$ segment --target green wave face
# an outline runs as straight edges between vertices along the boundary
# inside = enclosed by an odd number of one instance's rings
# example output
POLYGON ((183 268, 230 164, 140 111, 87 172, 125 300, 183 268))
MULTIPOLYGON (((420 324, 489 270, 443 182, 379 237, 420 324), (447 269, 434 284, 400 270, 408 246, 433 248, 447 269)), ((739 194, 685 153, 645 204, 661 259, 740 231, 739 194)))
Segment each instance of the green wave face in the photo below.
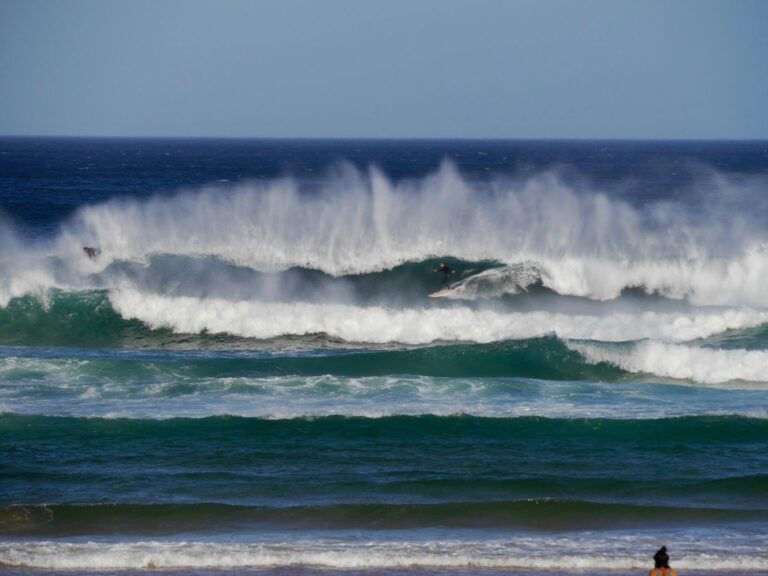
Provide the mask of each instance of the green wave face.
MULTIPOLYGON (((0 345, 143 348, 220 349, 264 347, 253 339, 231 336, 225 333, 209 334, 204 330, 191 334, 175 334, 169 329, 153 329, 137 320, 123 318, 111 305, 108 289, 99 288, 129 279, 133 288, 151 293, 179 297, 190 296, 272 303, 317 302, 331 304, 348 302, 351 298, 359 305, 395 304, 400 307, 407 302, 422 307, 439 285, 439 276, 433 273, 434 261, 407 263, 385 271, 336 278, 315 270, 295 268, 278 273, 267 273, 241 268, 217 259, 161 256, 153 256, 149 267, 127 262, 116 262, 91 281, 92 289, 67 289, 49 288, 42 296, 37 293, 11 299, 6 307, 0 306, 0 345), (235 285, 230 294, 222 277, 235 285)), ((469 263, 447 258, 450 265, 476 273, 499 265, 492 262, 469 263)), ((318 336, 298 340, 323 343, 329 339, 318 336)), ((287 334, 288 345, 296 339, 287 334)))
MULTIPOLYGON (((610 381, 621 377, 625 372, 609 365, 589 363, 554 337, 483 344, 462 344, 440 345, 415 349, 345 350, 343 345, 319 337, 287 338, 266 343, 223 335, 180 335, 164 329, 153 330, 136 320, 124 320, 112 307, 105 291, 81 293, 53 292, 47 304, 32 296, 14 299, 6 308, 0 308, 0 346, 60 346, 90 348, 108 347, 183 350, 198 349, 256 351, 247 358, 233 358, 231 354, 197 360, 193 358, 156 364, 155 369, 161 373, 165 368, 168 377, 202 378, 292 374, 297 375, 333 374, 347 376, 373 376, 411 374, 439 377, 516 377, 558 380, 587 380, 610 381), (275 346, 288 352, 277 357, 265 358, 258 352, 275 346), (315 351, 325 349, 328 353, 309 355, 301 353, 302 349, 315 351)), ((146 361, 101 358, 99 365, 84 363, 77 368, 81 375, 110 372, 115 379, 140 377, 146 366, 146 361)), ((23 370, 6 374, 7 379, 24 377, 23 370)), ((62 353, 59 357, 78 357, 77 353, 62 353)), ((18 355, 12 349, 8 354, 18 355)))
POLYGON ((44 346, 125 347, 133 345, 148 345, 160 343, 164 337, 168 337, 169 331, 149 329, 138 320, 124 320, 111 306, 107 293, 103 291, 71 292, 51 291, 44 301, 35 295, 12 299, 6 308, 0 307, 0 345, 25 346, 44 346))
POLYGON ((581 380, 614 381, 625 375, 624 371, 606 364, 589 364, 576 352, 569 350, 554 338, 484 345, 455 345, 385 352, 357 352, 332 356, 290 356, 270 358, 213 358, 209 360, 186 358, 167 360, 137 359, 95 359, 89 356, 77 358, 77 362, 60 358, 40 360, 20 360, 16 357, 0 369, 2 380, 8 382, 53 377, 79 379, 109 378, 110 382, 189 381, 195 379, 282 376, 313 376, 330 375, 352 377, 367 377, 409 375, 462 378, 473 377, 513 377, 552 380, 581 380))
MULTIPOLYGON (((336 278, 315 270, 296 268, 279 273, 266 273, 240 268, 219 260, 160 256, 151 257, 150 271, 157 270, 155 278, 144 266, 123 262, 114 263, 104 274, 111 279, 110 272, 118 278, 128 277, 139 287, 158 293, 179 296, 203 296, 265 301, 318 300, 341 301, 331 295, 343 289, 345 297, 353 293, 360 304, 377 304, 383 295, 394 295, 399 303, 410 301, 423 305, 428 294, 436 290, 440 279, 431 270, 436 264, 432 261, 403 264, 387 271, 336 278), (231 293, 218 294, 214 287, 227 285, 217 279, 223 276, 246 287, 231 293), (248 286, 263 284, 273 288, 253 291, 248 286)), ((11 299, 6 307, 0 306, 0 345, 44 346, 49 345, 94 347, 116 346, 121 347, 176 346, 187 348, 220 344, 229 347, 248 340, 236 337, 199 335, 195 338, 174 336, 170 330, 154 330, 139 321, 123 319, 112 307, 107 290, 95 288, 66 290, 49 288, 43 296, 32 294, 11 299)), ((447 258, 450 265, 476 273, 499 265, 491 262, 469 263, 447 258)), ((112 280, 92 280, 95 285, 110 285, 112 280)))

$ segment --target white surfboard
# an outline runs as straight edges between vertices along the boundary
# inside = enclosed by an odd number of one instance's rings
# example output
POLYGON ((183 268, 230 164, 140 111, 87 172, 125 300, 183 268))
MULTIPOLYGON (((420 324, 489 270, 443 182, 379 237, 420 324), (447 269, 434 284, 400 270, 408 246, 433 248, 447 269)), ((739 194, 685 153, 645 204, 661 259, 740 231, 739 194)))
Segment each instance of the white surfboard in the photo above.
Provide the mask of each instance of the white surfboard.
POLYGON ((431 298, 439 298, 448 296, 453 293, 453 289, 449 287, 449 288, 442 289, 436 292, 429 294, 430 299, 431 298))

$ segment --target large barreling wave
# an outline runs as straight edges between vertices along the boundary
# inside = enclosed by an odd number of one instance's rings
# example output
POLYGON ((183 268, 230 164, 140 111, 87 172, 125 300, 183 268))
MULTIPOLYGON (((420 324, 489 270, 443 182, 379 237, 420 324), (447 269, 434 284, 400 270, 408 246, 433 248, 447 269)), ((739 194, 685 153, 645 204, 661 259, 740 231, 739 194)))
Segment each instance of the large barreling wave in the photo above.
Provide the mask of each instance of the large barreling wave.
POLYGON ((114 200, 82 207, 49 238, 27 240, 14 233, 12 222, 4 220, 0 253, 0 297, 3 343, 34 344, 35 338, 78 345, 98 344, 100 330, 119 339, 173 334, 216 335, 259 340, 319 334, 335 341, 375 344, 418 345, 450 341, 483 343, 544 337, 593 342, 570 345, 589 362, 612 364, 620 369, 702 381, 764 380, 764 347, 746 337, 739 369, 727 370, 738 351, 709 346, 708 339, 758 330, 768 321, 768 201, 766 181, 759 177, 730 176, 703 170, 691 184, 660 199, 629 181, 605 190, 571 174, 554 170, 523 178, 504 176, 479 180, 466 178, 449 162, 422 179, 394 181, 375 168, 365 171, 343 164, 313 182, 287 178, 223 187, 211 187, 142 199, 114 200), (442 259, 456 270, 448 298, 430 299, 440 280, 434 269, 442 259), (682 370, 670 358, 696 358, 695 366, 711 366, 717 370, 682 370), (605 343, 635 341, 631 352, 605 347, 605 343), (83 245, 99 249, 96 257, 84 255, 83 245), (78 331, 77 316, 92 328, 78 331))

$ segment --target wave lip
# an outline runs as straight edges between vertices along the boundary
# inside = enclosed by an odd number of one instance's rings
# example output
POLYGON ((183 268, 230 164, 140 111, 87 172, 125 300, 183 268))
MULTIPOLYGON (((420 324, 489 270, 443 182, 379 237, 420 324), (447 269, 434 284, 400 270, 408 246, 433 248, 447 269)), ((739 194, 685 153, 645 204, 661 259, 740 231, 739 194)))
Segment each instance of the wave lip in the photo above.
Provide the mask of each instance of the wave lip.
POLYGON ((257 341, 293 336, 310 340, 319 336, 353 343, 421 345, 443 341, 483 343, 538 338, 555 335, 563 339, 614 342, 648 339, 679 343, 768 325, 768 312, 751 309, 696 308, 647 310, 619 305, 603 310, 561 310, 504 308, 455 302, 447 306, 431 306, 424 302, 414 306, 372 304, 364 305, 323 302, 276 302, 162 294, 125 287, 110 291, 53 291, 44 299, 29 297, 12 300, 7 308, 0 308, 0 345, 63 346, 138 348, 185 348, 252 349, 267 343, 257 341))
POLYGON ((424 344, 438 341, 491 342, 500 340, 534 338, 553 334, 566 339, 620 341, 654 338, 672 341, 682 341, 710 336, 727 330, 768 324, 768 313, 751 310, 716 310, 664 313, 660 312, 618 313, 603 315, 569 314, 554 312, 503 312, 490 309, 475 309, 462 306, 449 308, 398 308, 336 304, 295 303, 289 304, 186 297, 172 297, 129 290, 123 290, 110 293, 110 300, 114 308, 126 319, 138 319, 155 329, 167 328, 180 333, 221 333, 261 339, 267 339, 289 334, 304 335, 321 333, 350 342, 424 344))
POLYGON ((745 382, 764 383, 768 382, 768 351, 756 350, 720 350, 691 345, 650 341, 644 341, 628 345, 616 346, 595 343, 575 342, 567 343, 568 347, 582 354, 591 363, 607 363, 631 372, 653 374, 657 376, 693 381, 704 384, 721 384, 731 382, 745 382))

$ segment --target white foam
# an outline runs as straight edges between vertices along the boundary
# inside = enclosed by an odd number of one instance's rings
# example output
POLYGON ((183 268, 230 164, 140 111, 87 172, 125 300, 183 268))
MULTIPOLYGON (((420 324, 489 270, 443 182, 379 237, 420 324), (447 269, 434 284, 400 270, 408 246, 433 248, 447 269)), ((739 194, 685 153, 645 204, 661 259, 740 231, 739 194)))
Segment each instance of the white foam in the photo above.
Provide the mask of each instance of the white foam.
POLYGON ((689 312, 647 312, 586 315, 545 312, 506 312, 494 309, 474 309, 460 304, 449 309, 432 307, 406 308, 310 303, 270 303, 254 301, 234 301, 216 298, 172 297, 123 288, 110 293, 111 304, 125 318, 138 319, 153 328, 169 328, 180 333, 199 333, 203 331, 266 339, 288 334, 299 335, 322 333, 351 342, 424 344, 438 340, 488 342, 510 339, 524 339, 554 334, 566 339, 613 341, 637 340, 647 338, 676 342, 707 337, 727 330, 758 326, 768 321, 768 312, 745 309, 702 309, 689 312))
POLYGON ((768 279, 768 244, 749 246, 739 256, 731 258, 711 258, 707 257, 616 259, 563 257, 558 259, 544 258, 538 263, 542 270, 542 280, 544 285, 559 293, 603 300, 616 298, 627 288, 641 288, 650 293, 656 293, 675 299, 687 298, 691 303, 701 305, 752 305, 760 307, 768 306, 768 292, 764 288, 768 279))
POLYGON ((483 417, 510 418, 535 416, 553 418, 653 419, 694 415, 741 415, 754 418, 768 418, 768 412, 754 393, 746 397, 712 390, 685 403, 666 402, 665 390, 643 391, 644 382, 633 386, 593 383, 556 382, 525 379, 464 378, 399 375, 394 376, 347 377, 334 375, 200 378, 193 376, 183 378, 161 370, 150 380, 117 380, 110 376, 97 378, 61 361, 26 361, 26 369, 36 371, 28 380, 7 379, 14 359, 5 359, 0 362, 0 406, 8 413, 84 417, 160 419, 184 417, 197 418, 221 415, 280 420, 307 417, 338 416, 376 418, 407 415, 451 416, 460 414, 483 417), (648 402, 652 396, 659 401, 648 402))
MULTIPOLYGON (((389 568, 476 568, 562 570, 613 569, 640 570, 648 567, 654 551, 659 545, 659 535, 588 533, 583 535, 539 537, 522 535, 513 539, 490 538, 482 540, 399 540, 395 541, 328 539, 301 539, 247 543, 222 543, 155 541, 122 543, 104 542, 73 543, 61 542, 0 542, 0 566, 66 570, 116 570, 153 568, 166 569, 264 568, 287 566, 308 566, 342 569, 389 568)), ((673 557, 672 565, 679 570, 725 571, 730 570, 767 570, 768 563, 764 553, 767 542, 764 535, 753 535, 750 540, 741 535, 718 534, 699 540, 692 536, 677 533, 669 549, 673 557), (727 548, 738 544, 737 551, 727 548)))
POLYGON ((692 380, 699 383, 712 384, 720 384, 731 381, 768 382, 768 351, 708 349, 700 346, 648 341, 620 347, 612 347, 593 343, 571 342, 568 346, 584 355, 587 360, 594 363, 606 362, 632 372, 642 372, 664 377, 692 380))
POLYGON ((452 290, 448 298, 473 300, 481 298, 490 298, 512 294, 517 294, 525 291, 531 286, 542 281, 542 273, 539 266, 532 262, 524 262, 519 264, 486 270, 469 276, 451 285, 452 290))
POLYGON ((319 190, 304 191, 296 181, 286 179, 225 189, 214 188, 149 200, 111 202, 82 209, 58 239, 56 250, 63 253, 87 242, 102 247, 101 266, 114 259, 142 260, 151 254, 214 255, 238 264, 262 270, 280 270, 296 266, 320 269, 334 276, 384 270, 402 263, 449 255, 472 261, 495 260, 512 264, 528 261, 540 264, 546 285, 561 293, 603 299, 616 297, 624 288, 639 286, 674 297, 687 297, 701 304, 729 304, 768 307, 768 240, 759 202, 733 202, 732 198, 761 198, 767 186, 763 178, 733 180, 711 173, 695 184, 708 190, 707 203, 688 200, 688 204, 656 203, 638 209, 596 190, 573 185, 551 171, 522 181, 502 179, 483 185, 467 182, 451 164, 445 164, 437 173, 418 181, 392 182, 375 169, 365 173, 346 166, 327 178, 319 190))

